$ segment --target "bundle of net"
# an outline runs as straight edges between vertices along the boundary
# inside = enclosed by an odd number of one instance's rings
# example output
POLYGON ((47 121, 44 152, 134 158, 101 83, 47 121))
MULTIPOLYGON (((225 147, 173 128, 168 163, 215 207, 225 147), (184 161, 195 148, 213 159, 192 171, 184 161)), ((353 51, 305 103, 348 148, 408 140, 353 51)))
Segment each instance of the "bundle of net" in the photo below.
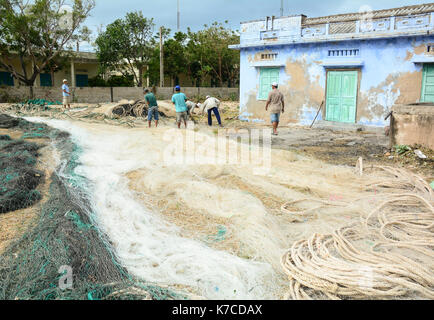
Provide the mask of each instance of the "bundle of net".
MULTIPOLYGON (((293 299, 434 299, 434 199, 432 189, 420 176, 399 168, 371 166, 365 170, 366 181, 363 186, 364 191, 374 191, 380 195, 380 201, 374 205, 361 206, 360 220, 340 228, 329 234, 321 234, 315 233, 307 239, 296 241, 290 250, 285 253, 281 259, 281 264, 289 279, 289 290, 286 297, 293 299)), ((353 199, 347 208, 358 202, 368 204, 368 196, 353 199)))
POLYGON ((50 198, 42 207, 34 227, 26 232, 22 237, 11 244, 0 257, 0 299, 14 300, 25 299, 47 300, 52 299, 164 299, 184 298, 170 290, 137 280, 130 276, 119 263, 107 238, 96 226, 90 203, 89 194, 83 186, 87 184, 83 178, 74 174, 74 169, 77 165, 79 148, 70 142, 67 135, 59 133, 56 137, 56 146, 61 152, 63 161, 60 167, 51 177, 50 198), (72 269, 72 279, 65 280, 65 266, 72 269), (66 288, 61 285, 62 281, 72 284, 66 288))

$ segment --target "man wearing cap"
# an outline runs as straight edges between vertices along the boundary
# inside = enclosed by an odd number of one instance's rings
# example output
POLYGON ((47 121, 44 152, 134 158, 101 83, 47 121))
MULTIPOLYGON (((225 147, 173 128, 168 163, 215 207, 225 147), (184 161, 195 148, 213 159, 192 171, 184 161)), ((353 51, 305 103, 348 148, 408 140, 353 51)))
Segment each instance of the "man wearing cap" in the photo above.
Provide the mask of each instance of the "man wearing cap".
POLYGON ((174 103, 176 111, 176 119, 178 127, 179 129, 181 125, 181 120, 183 120, 186 129, 187 127, 187 106, 186 104, 187 98, 184 93, 181 92, 181 90, 180 86, 176 86, 175 89, 176 93, 172 96, 172 102, 174 103))
POLYGON ((277 133, 277 129, 279 124, 280 118, 280 114, 285 112, 284 111, 284 97, 282 93, 278 90, 278 85, 275 81, 272 85, 272 89, 269 93, 265 108, 267 112, 270 105, 271 118, 271 122, 273 126, 273 135, 278 135, 277 133))
POLYGON ((144 91, 145 97, 144 95, 145 100, 148 105, 148 117, 147 115, 149 129, 150 127, 151 129, 151 124, 153 117, 155 121, 155 126, 158 127, 159 115, 158 106, 156 98, 154 94, 149 89, 145 89, 144 91))
POLYGON ((201 104, 200 106, 202 109, 202 113, 203 115, 206 110, 208 114, 208 125, 212 127, 212 117, 211 113, 214 112, 215 115, 220 127, 222 127, 221 118, 219 112, 220 101, 217 99, 213 97, 209 96, 207 96, 205 101, 202 106, 201 104))
POLYGON ((70 108, 70 92, 67 79, 64 79, 63 82, 62 88, 63 100, 63 105, 65 109, 67 105, 69 110, 70 108))

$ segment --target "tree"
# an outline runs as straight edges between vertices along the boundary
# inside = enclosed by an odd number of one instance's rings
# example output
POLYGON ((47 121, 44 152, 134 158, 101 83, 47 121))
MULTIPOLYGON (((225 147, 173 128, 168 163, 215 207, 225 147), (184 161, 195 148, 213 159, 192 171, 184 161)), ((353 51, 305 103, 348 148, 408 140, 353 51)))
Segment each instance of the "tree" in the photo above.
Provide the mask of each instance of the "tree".
POLYGON ((60 56, 73 39, 80 34, 80 27, 96 4, 93 0, 73 0, 70 7, 67 0, 35 0, 31 2, 22 0, 0 0, 0 67, 11 73, 14 78, 30 87, 30 95, 33 96, 32 87, 37 76, 53 62, 56 58, 60 56), (19 67, 14 66, 12 60, 18 56, 21 63, 19 67), (27 71, 30 65, 30 72, 27 71))
POLYGON ((79 52, 80 50, 80 42, 90 42, 91 40, 92 31, 86 26, 83 26, 78 34, 74 35, 72 39, 73 40, 76 42, 76 51, 79 52))
POLYGON ((164 69, 166 74, 169 75, 172 80, 172 86, 175 85, 176 80, 181 73, 186 73, 187 67, 188 62, 186 58, 185 47, 184 43, 187 38, 187 35, 181 32, 177 32, 172 39, 167 40, 164 44, 164 69))
POLYGON ((101 65, 101 72, 114 71, 121 72, 124 76, 133 75, 135 81, 140 88, 143 83, 144 70, 148 65, 153 54, 156 42, 154 35, 154 26, 153 19, 148 19, 143 16, 142 12, 127 13, 125 19, 118 19, 108 25, 105 31, 99 34, 95 42, 97 55, 101 65))
POLYGON ((234 31, 228 28, 225 28, 223 24, 215 22, 210 26, 204 25, 205 29, 195 32, 188 30, 188 37, 190 41, 188 44, 188 50, 191 56, 191 60, 199 62, 199 70, 197 73, 202 77, 210 73, 217 78, 218 83, 221 88, 226 80, 230 84, 236 81, 239 75, 239 52, 229 49, 228 46, 239 42, 239 35, 234 31))

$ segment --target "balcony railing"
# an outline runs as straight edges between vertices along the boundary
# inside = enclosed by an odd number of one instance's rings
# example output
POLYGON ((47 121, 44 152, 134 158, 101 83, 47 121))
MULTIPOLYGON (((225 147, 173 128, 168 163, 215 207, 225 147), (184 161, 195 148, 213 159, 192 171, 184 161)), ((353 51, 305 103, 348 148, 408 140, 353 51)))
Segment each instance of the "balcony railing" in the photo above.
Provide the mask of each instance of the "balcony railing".
POLYGON ((334 22, 311 25, 300 24, 289 27, 266 30, 265 24, 249 24, 241 34, 241 46, 245 45, 250 46, 284 43, 289 42, 293 43, 314 40, 326 41, 330 39, 361 38, 392 36, 395 34, 401 35, 406 33, 413 34, 434 29, 434 12, 415 15, 369 19, 354 21, 334 22))
POLYGON ((360 34, 381 33, 387 33, 402 32, 414 30, 421 30, 429 28, 433 26, 434 15, 431 13, 428 14, 416 15, 404 17, 395 17, 375 19, 370 19, 355 21, 341 22, 337 22, 318 25, 302 26, 301 38, 312 37, 322 37, 332 35, 360 34))

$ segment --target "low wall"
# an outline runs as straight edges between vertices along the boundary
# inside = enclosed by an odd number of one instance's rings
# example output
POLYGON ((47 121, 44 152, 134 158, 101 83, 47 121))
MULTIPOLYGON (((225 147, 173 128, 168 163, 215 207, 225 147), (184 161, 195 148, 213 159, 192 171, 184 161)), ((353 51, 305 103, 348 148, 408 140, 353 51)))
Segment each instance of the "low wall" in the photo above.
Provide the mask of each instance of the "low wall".
POLYGON ((430 149, 434 150, 434 104, 425 105, 400 105, 393 107, 393 115, 391 129, 391 144, 394 145, 410 145, 408 146, 420 145, 430 149))
MULTIPOLYGON (((102 103, 123 100, 121 99, 134 100, 143 99, 143 88, 133 87, 84 87, 82 88, 72 88, 73 102, 82 103, 102 103)), ((239 88, 207 88, 185 87, 181 89, 190 99, 203 99, 207 94, 223 100, 239 100, 239 88)), ((19 87, 12 87, 0 88, 0 103, 8 97, 20 101, 27 100, 30 95, 30 91, 28 87, 21 86, 19 87)), ((33 90, 35 99, 44 99, 52 101, 62 101, 62 92, 60 88, 34 87, 33 90)), ((169 87, 157 88, 156 96, 160 100, 166 100, 170 99, 174 92, 173 88, 169 87)))

